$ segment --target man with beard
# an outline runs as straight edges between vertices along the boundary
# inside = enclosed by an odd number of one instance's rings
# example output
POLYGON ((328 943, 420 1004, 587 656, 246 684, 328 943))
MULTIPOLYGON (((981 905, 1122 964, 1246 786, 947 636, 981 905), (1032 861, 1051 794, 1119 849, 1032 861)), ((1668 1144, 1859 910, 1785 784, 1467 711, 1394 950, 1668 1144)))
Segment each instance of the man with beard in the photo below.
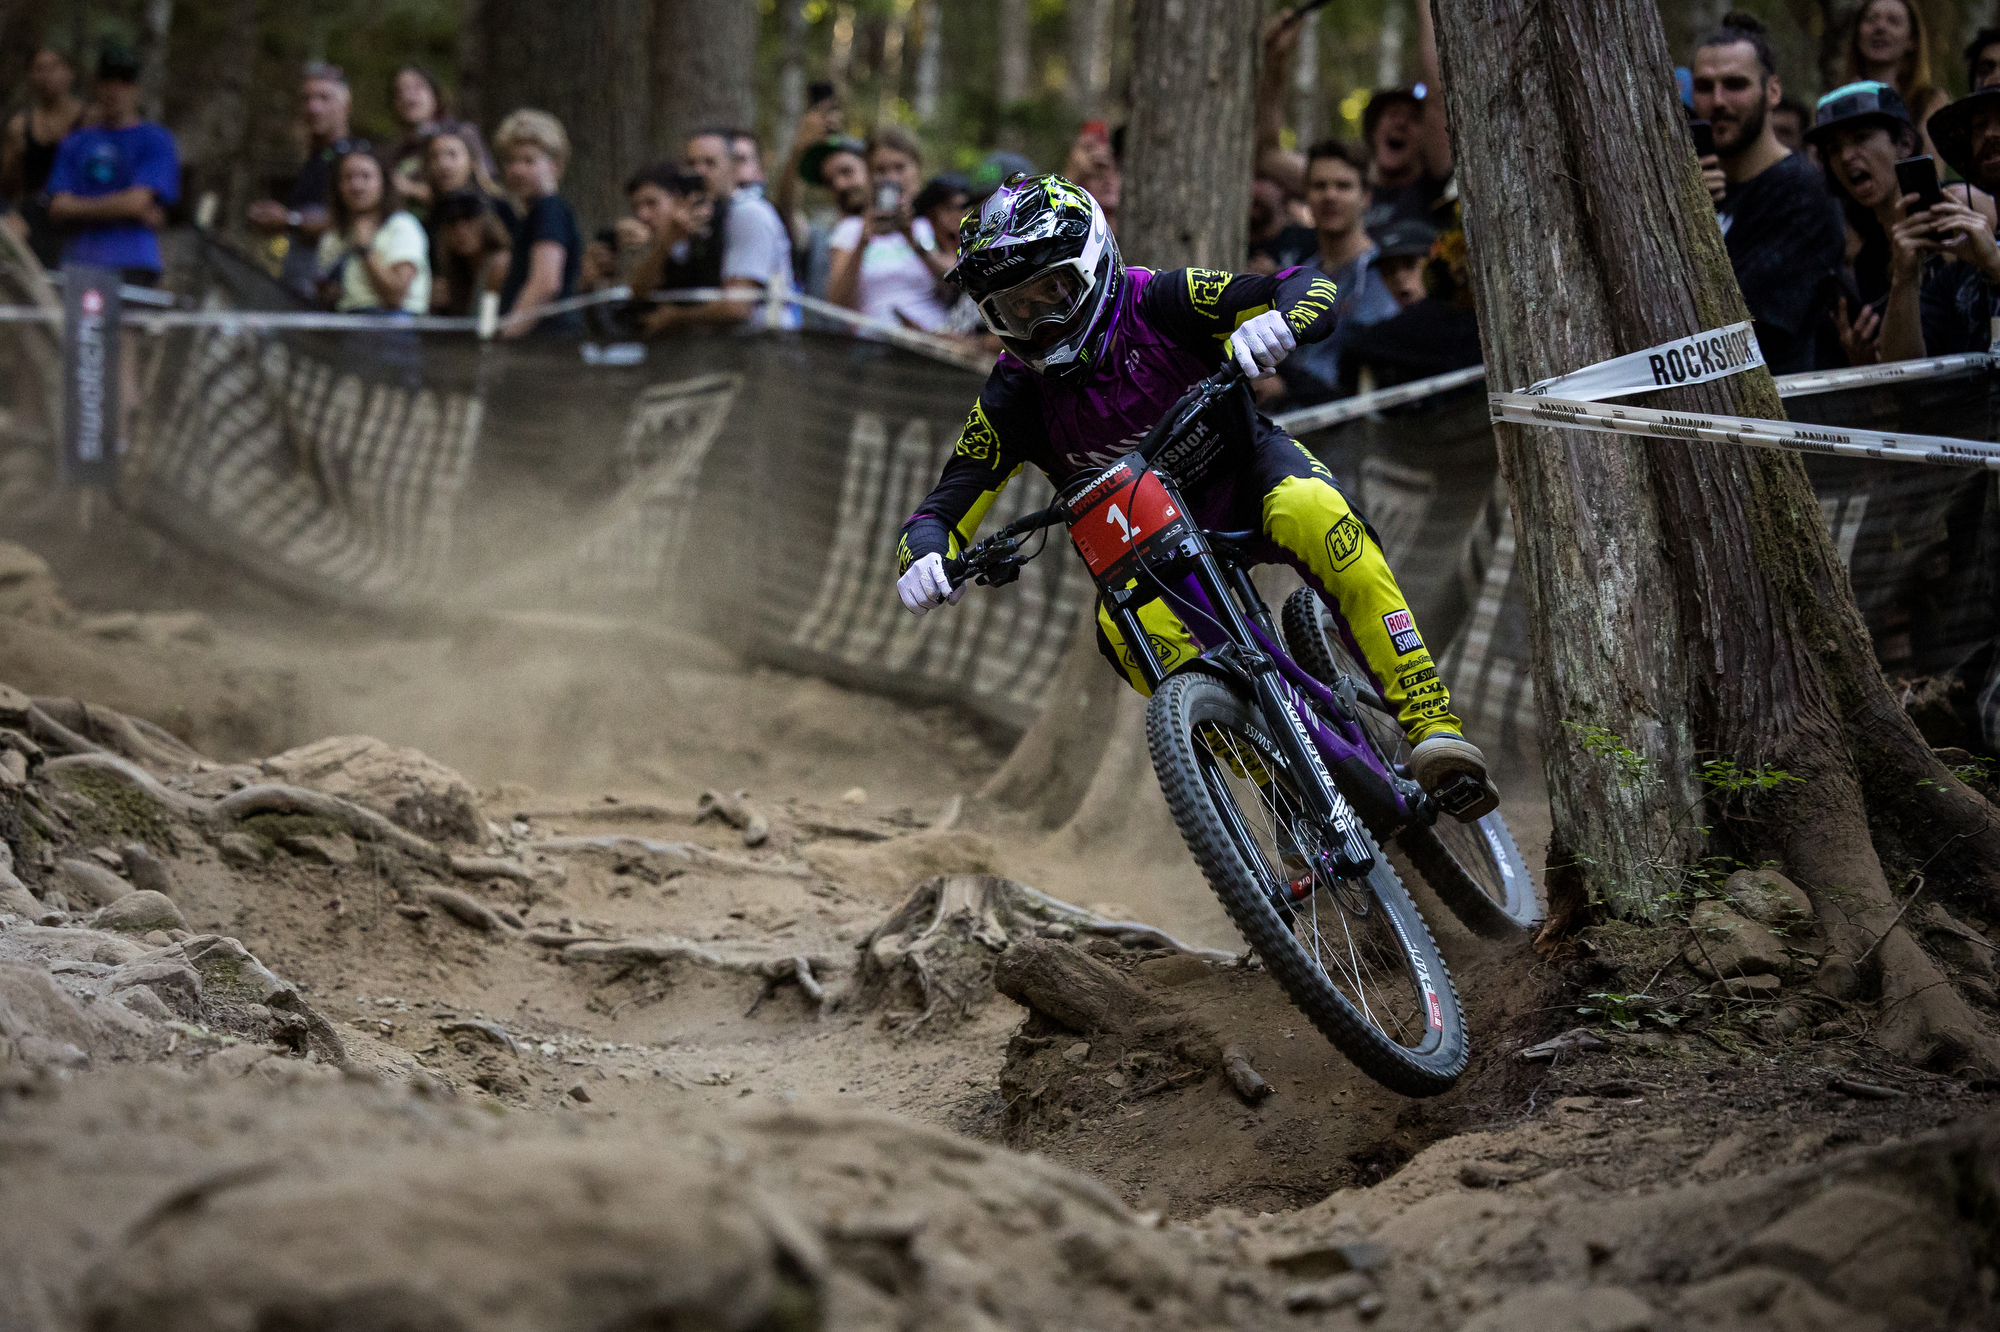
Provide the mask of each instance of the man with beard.
POLYGON ((1695 116, 1711 121, 1717 154, 1702 161, 1704 179, 1716 203, 1728 253, 1767 363, 1775 375, 1814 369, 1815 338, 1838 292, 1846 239, 1843 221, 1818 169, 1778 141, 1770 113, 1783 98, 1774 57, 1759 20, 1733 12, 1698 45, 1692 64, 1695 116))
MULTIPOLYGON (((2000 313, 2000 246, 1996 246, 1993 223, 1982 213, 1948 193, 1944 201, 1926 210, 1911 212, 1891 230, 1891 284, 1883 319, 1882 355, 1885 360, 1984 351, 1990 349, 1992 320, 2000 313)), ((1939 155, 1972 186, 1990 193, 2000 186, 2000 86, 1983 88, 1935 112, 1928 126, 1939 155)), ((1903 196, 1905 210, 1917 203, 1918 195, 1903 196)))
POLYGON ((824 298, 831 275, 832 262, 830 236, 840 220, 865 214, 870 201, 865 142, 845 134, 831 134, 805 148, 799 157, 798 178, 809 184, 822 185, 832 194, 838 218, 811 223, 804 245, 805 290, 812 296, 824 298))

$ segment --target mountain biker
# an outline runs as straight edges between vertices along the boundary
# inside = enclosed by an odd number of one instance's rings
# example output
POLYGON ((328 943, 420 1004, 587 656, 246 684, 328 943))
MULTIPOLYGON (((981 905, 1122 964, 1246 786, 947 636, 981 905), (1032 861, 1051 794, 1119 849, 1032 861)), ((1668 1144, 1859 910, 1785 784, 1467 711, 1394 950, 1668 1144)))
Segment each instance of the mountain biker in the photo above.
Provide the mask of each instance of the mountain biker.
MULTIPOLYGON (((915 615, 957 599, 942 563, 967 547, 999 492, 1027 462, 1039 466, 1057 486, 1122 458, 1189 387, 1232 356, 1251 378, 1269 373, 1298 342, 1318 341, 1334 329, 1335 285, 1317 270, 1298 266, 1268 277, 1194 268, 1161 272, 1126 267, 1096 200, 1058 175, 1011 177, 965 225, 959 262, 951 273, 1006 348, 975 403, 938 484, 903 526, 899 547, 899 597, 915 615)), ((1413 746, 1409 772, 1427 791, 1464 772, 1484 787, 1484 797, 1455 812, 1465 822, 1491 811, 1499 801, 1480 749, 1464 739, 1444 686, 1373 533, 1348 503, 1321 462, 1236 393, 1156 459, 1206 530, 1260 530, 1265 538, 1246 553, 1251 563, 1288 563, 1314 588, 1413 746)), ((1162 670, 1169 672, 1201 651, 1167 604, 1155 599, 1138 613, 1162 670)), ((1100 605, 1097 644, 1110 663, 1144 694, 1149 686, 1112 620, 1100 605)))

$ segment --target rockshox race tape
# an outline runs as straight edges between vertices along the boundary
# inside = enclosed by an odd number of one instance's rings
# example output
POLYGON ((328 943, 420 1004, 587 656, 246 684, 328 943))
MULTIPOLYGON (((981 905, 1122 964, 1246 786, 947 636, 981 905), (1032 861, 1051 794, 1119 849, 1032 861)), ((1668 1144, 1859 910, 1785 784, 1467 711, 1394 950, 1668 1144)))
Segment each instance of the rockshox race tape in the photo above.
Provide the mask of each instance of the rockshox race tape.
MULTIPOLYGON (((1943 437, 1889 433, 1784 421, 1601 405, 1599 399, 1718 380, 1765 364, 1747 321, 1619 357, 1509 393, 1489 394, 1493 420, 1657 438, 1695 440, 1838 456, 2000 469, 2000 444, 1943 437)), ((1995 361, 1987 352, 1783 377, 1780 394, 1800 396, 1874 384, 1938 377, 1995 361)))
POLYGON ((1577 401, 1594 401, 1664 388, 1681 387, 1717 380, 1766 364, 1750 322, 1745 321, 1600 362, 1568 374, 1541 381, 1521 391, 1527 394, 1577 401))

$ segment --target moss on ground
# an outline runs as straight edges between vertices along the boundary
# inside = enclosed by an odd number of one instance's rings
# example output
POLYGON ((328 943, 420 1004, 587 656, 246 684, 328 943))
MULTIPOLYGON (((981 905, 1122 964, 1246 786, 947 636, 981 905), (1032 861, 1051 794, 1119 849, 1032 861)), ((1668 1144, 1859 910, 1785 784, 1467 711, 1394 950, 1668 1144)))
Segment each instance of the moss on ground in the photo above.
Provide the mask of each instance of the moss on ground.
POLYGON ((170 855, 178 850, 169 813, 160 803, 133 785, 111 774, 87 768, 76 768, 57 773, 56 780, 72 792, 89 800, 95 809, 70 813, 81 831, 106 840, 119 841, 139 840, 170 855))

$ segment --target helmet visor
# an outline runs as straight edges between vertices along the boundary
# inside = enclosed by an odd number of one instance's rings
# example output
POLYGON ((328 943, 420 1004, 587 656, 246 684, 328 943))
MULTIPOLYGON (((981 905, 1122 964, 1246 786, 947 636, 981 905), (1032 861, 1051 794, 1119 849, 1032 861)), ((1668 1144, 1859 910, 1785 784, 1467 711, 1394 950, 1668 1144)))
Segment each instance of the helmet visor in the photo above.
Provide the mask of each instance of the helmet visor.
POLYGON ((995 333, 1006 337, 1027 338, 1034 329, 1045 323, 1067 321, 1079 309, 1094 283, 1094 275, 1085 270, 1080 260, 1070 260, 1045 269, 1024 281, 979 301, 979 309, 988 327, 995 333))

